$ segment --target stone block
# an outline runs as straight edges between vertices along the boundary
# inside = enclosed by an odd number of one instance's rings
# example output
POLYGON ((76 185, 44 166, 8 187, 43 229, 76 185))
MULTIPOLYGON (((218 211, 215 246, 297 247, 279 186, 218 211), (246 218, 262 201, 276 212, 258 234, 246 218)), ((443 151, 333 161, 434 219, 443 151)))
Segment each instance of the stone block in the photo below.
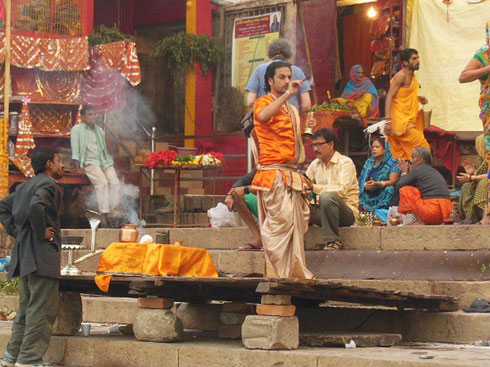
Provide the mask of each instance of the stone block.
POLYGON ((142 298, 138 298, 138 307, 140 308, 157 309, 171 309, 174 305, 174 301, 173 299, 165 298, 158 298, 144 297, 140 297, 142 298))
POLYGON ((87 322, 102 323, 110 323, 133 324, 135 319, 135 314, 138 308, 137 305, 137 300, 133 298, 113 297, 97 297, 83 296, 82 299, 83 317, 83 321, 87 322))
POLYGON ((60 292, 59 297, 59 306, 58 315, 53 326, 53 335, 76 335, 80 328, 82 320, 82 300, 79 293, 65 292, 60 292))
POLYGON ((272 316, 250 315, 246 317, 242 327, 242 342, 247 349, 259 349, 272 350, 297 349, 299 344, 299 323, 297 317, 284 317, 272 316))
POLYGON ((169 228, 171 240, 181 240, 190 245, 197 247, 211 249, 236 249, 241 245, 250 241, 253 239, 251 234, 248 228, 240 227, 229 227, 225 228, 169 228))
MULTIPOLYGON (((240 252, 232 251, 219 251, 220 253, 218 268, 220 272, 238 275, 241 276, 247 276, 252 274, 257 275, 263 275, 265 266, 263 253, 260 251, 244 251, 240 252)), ((219 252, 215 250, 209 253, 219 252)))
POLYGON ((221 324, 218 332, 218 336, 219 338, 228 339, 239 339, 242 337, 241 330, 242 326, 241 324, 237 325, 233 325, 221 324))
POLYGON ((183 331, 183 325, 181 320, 173 313, 169 310, 163 309, 153 309, 139 308, 136 314, 136 319, 133 328, 136 340, 144 341, 167 342, 177 341, 181 339, 183 331))
POLYGON ((207 331, 218 331, 220 326, 220 321, 219 319, 221 311, 221 304, 197 304, 183 303, 176 309, 176 314, 182 321, 184 329, 200 330, 207 331))
POLYGON ((291 317, 295 315, 296 307, 297 306, 291 305, 267 305, 260 304, 262 305, 257 305, 257 306, 256 310, 258 315, 269 316, 291 317))
POLYGON ((239 313, 248 314, 255 314, 255 309, 256 305, 238 302, 230 302, 232 303, 227 303, 223 304, 222 309, 223 312, 239 313))
POLYGON ((291 303, 291 296, 283 295, 262 295, 261 298, 261 304, 266 305, 290 305, 291 303))
POLYGON ((222 312, 220 315, 220 320, 222 324, 231 325, 241 325, 244 321, 247 314, 237 313, 222 312))

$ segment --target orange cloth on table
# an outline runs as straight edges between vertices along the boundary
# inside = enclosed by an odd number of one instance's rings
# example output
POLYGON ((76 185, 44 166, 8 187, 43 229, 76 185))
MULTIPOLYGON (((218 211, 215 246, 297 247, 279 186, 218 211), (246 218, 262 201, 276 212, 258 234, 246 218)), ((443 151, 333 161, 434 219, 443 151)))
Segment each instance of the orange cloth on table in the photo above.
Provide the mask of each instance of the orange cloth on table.
POLYGON ((445 198, 423 199, 419 189, 412 186, 407 186, 400 188, 399 193, 400 197, 398 211, 403 214, 412 213, 419 217, 425 224, 441 224, 444 220, 449 218, 452 208, 452 204, 450 200, 445 198))
POLYGON ((387 137, 394 158, 411 159, 412 150, 417 147, 425 147, 430 150, 430 147, 424 135, 424 123, 422 110, 419 110, 418 92, 419 84, 415 74, 414 74, 411 85, 408 87, 401 86, 392 100, 391 113, 391 118, 392 134, 387 137))
POLYGON ((112 277, 111 273, 125 273, 129 275, 154 275, 158 276, 169 275, 191 276, 202 277, 219 277, 208 250, 203 249, 171 245, 155 244, 127 243, 113 243, 106 248, 101 256, 97 272, 108 272, 110 274, 100 274, 95 277, 95 281, 98 287, 104 292, 108 292, 110 283, 112 277))
MULTIPOLYGON (((294 128, 291 122, 292 120, 286 107, 281 107, 278 113, 268 121, 264 123, 257 121, 257 116, 265 107, 274 102, 274 98, 268 94, 256 100, 254 107, 254 123, 255 127, 254 131, 260 144, 257 144, 259 152, 259 165, 266 166, 277 164, 285 164, 292 161, 295 156, 295 137, 294 128)), ((276 170, 271 170, 267 171, 258 171, 255 176, 252 185, 269 189, 272 187, 276 174, 276 170)), ((294 106, 289 107, 294 109, 294 106)))

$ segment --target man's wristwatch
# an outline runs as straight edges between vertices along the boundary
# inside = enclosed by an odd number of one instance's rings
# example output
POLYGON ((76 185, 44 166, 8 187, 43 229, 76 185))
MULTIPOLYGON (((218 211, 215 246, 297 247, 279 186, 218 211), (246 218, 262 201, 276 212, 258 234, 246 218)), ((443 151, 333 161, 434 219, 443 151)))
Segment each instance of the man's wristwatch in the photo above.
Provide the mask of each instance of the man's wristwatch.
POLYGON ((244 186, 244 192, 245 194, 249 194, 250 193, 249 186, 244 186))

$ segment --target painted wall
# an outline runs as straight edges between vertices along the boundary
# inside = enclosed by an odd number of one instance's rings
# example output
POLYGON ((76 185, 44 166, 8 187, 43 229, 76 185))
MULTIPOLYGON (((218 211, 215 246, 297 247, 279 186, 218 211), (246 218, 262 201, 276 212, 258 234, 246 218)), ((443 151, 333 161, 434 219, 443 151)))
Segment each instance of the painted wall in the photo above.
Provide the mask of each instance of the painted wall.
MULTIPOLYGON (((301 3, 302 18, 305 26, 305 30, 308 41, 317 93, 318 101, 321 104, 326 98, 327 94, 327 90, 332 91, 335 83, 335 70, 337 55, 337 37, 336 24, 337 10, 335 1, 331 0, 312 0, 310 1, 301 3)), ((301 31, 299 22, 296 27, 296 35, 297 39, 296 43, 297 49, 296 64, 302 66, 307 64, 303 37, 301 31)), ((307 68, 304 68, 306 74, 306 72, 307 68)))
POLYGON ((134 2, 134 26, 136 27, 146 25, 185 20, 186 8, 186 0, 138 0, 134 2))
POLYGON ((364 65, 366 70, 366 75, 371 71, 373 57, 370 49, 371 39, 370 30, 373 20, 367 16, 367 12, 371 4, 360 5, 355 6, 351 14, 344 16, 343 21, 343 32, 344 70, 343 77, 345 84, 349 79, 349 72, 352 66, 359 64, 364 65))

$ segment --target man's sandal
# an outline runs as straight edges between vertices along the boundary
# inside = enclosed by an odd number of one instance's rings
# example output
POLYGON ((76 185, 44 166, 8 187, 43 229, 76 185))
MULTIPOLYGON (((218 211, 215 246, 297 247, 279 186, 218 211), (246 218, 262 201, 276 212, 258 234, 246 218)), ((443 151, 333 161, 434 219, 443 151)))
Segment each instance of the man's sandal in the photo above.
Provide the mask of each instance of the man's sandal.
POLYGON ((262 247, 260 247, 254 243, 253 242, 249 242, 244 245, 239 247, 238 250, 239 251, 261 251, 262 249, 262 247))
POLYGON ((339 241, 332 241, 334 242, 329 242, 324 246, 324 250, 330 251, 341 250, 343 249, 343 244, 339 241))

